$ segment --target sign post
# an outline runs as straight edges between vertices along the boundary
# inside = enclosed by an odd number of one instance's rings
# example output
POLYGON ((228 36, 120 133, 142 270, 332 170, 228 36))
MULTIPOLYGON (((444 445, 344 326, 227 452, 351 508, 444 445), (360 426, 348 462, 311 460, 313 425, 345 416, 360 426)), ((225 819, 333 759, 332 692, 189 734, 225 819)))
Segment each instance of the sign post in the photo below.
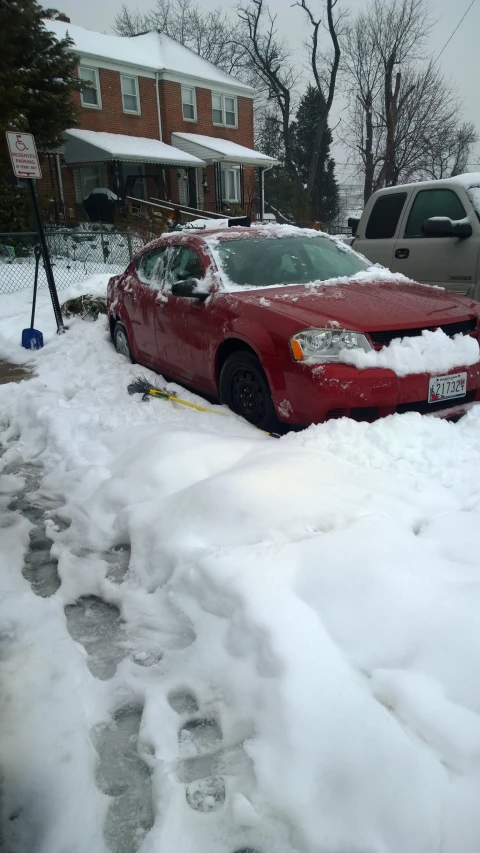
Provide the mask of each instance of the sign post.
POLYGON ((6 136, 14 174, 19 178, 27 180, 43 256, 43 261, 57 326, 57 333, 63 333, 65 329, 51 265, 47 244, 38 206, 35 190, 34 181, 40 179, 42 175, 34 138, 30 133, 7 132, 6 136))

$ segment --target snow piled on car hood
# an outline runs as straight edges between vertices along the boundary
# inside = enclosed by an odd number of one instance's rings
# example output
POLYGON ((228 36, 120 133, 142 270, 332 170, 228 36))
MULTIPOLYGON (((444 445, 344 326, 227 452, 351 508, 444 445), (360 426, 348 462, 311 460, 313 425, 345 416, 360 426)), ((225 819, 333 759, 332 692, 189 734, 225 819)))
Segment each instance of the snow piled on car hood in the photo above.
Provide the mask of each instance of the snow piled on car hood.
POLYGON ((440 329, 433 331, 423 330, 420 335, 394 339, 390 344, 379 351, 367 351, 356 349, 342 352, 340 360, 361 369, 372 368, 382 368, 391 370, 401 377, 411 374, 434 374, 445 373, 457 367, 475 365, 479 360, 480 352, 477 340, 469 335, 458 334, 451 338, 440 329))
MULTIPOLYGON (((457 426, 410 413, 371 424, 337 420, 274 440, 231 415, 204 414, 157 399, 145 404, 127 395, 126 386, 139 370, 113 351, 105 325, 72 320, 68 333, 57 338, 47 292, 39 293, 38 325, 46 335, 46 348, 30 356, 37 375, 27 383, 0 387, 1 424, 0 497, 2 502, 0 619, 2 624, 0 757, 7 847, 39 853, 106 853, 103 826, 114 836, 108 848, 120 849, 124 827, 142 808, 141 794, 131 815, 122 811, 121 753, 96 752, 98 732, 111 729, 114 714, 134 708, 141 722, 131 747, 152 774, 153 827, 134 836, 138 853, 230 853, 246 848, 267 853, 440 851, 444 853, 477 853, 480 846, 479 782, 480 778, 480 586, 477 567, 480 544, 480 412, 475 408, 457 426), (118 606, 123 622, 123 658, 112 677, 102 682, 88 669, 92 654, 68 632, 64 607, 89 595, 118 606), (27 462, 45 472, 39 491, 29 498, 42 507, 61 586, 47 599, 38 598, 22 574, 30 527, 17 508, 6 510, 14 493, 25 485, 21 469, 27 462), (204 814, 193 809, 204 776, 224 786, 224 803, 206 795, 204 814), (113 548, 132 548, 127 574, 121 583, 108 573, 113 548), (107 758, 113 780, 108 796, 100 791, 107 758), (181 691, 190 701, 177 704, 181 691)), ((19 337, 30 316, 25 299, 0 297, 3 351, 17 354, 19 337)))

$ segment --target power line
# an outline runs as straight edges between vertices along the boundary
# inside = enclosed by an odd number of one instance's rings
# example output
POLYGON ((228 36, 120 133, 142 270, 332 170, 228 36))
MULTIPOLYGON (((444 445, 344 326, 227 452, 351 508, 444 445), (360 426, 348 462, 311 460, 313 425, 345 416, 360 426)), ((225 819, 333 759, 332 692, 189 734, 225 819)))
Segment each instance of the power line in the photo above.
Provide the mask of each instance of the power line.
POLYGON ((450 42, 462 23, 468 13, 474 4, 475 0, 471 0, 470 6, 467 9, 457 26, 454 30, 450 36, 442 49, 436 58, 438 62, 438 60, 450 42))

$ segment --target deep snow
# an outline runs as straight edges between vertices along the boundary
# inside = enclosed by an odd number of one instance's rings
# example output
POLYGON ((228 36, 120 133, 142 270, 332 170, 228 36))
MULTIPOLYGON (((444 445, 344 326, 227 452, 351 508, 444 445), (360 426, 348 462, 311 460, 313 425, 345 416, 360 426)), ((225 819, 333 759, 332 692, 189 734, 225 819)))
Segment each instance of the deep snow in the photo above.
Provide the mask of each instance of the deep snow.
MULTIPOLYGON (((477 673, 480 662, 480 412, 476 407, 456 425, 409 413, 367 425, 340 419, 274 441, 236 418, 204 414, 155 399, 146 404, 128 396, 126 386, 139 370, 113 351, 103 322, 72 321, 66 335, 56 337, 48 293, 41 292, 37 324, 48 344, 37 354, 21 352, 18 342, 29 315, 25 294, 0 298, 0 344, 13 360, 29 359, 37 374, 28 382, 0 387, 1 432, 0 627, 0 767, 3 779, 2 815, 7 853, 134 853, 230 853, 244 849, 273 853, 477 853, 480 846, 480 690, 477 673), (51 575, 51 587, 32 588, 35 548, 43 553, 41 564, 51 575)), ((105 275, 82 289, 105 289, 105 275)))

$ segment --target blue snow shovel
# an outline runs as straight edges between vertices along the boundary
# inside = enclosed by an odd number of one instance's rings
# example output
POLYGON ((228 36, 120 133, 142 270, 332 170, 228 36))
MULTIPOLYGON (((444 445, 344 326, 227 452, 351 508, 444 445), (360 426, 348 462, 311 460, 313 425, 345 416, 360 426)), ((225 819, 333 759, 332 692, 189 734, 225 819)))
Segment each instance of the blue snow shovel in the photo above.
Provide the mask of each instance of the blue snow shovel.
POLYGON ((22 332, 22 347, 32 350, 36 350, 42 348, 44 345, 43 334, 34 328, 34 321, 36 301, 38 281, 39 265, 41 254, 41 249, 39 246, 35 246, 34 250, 35 260, 35 271, 33 297, 32 307, 31 322, 30 328, 24 329, 22 332))

